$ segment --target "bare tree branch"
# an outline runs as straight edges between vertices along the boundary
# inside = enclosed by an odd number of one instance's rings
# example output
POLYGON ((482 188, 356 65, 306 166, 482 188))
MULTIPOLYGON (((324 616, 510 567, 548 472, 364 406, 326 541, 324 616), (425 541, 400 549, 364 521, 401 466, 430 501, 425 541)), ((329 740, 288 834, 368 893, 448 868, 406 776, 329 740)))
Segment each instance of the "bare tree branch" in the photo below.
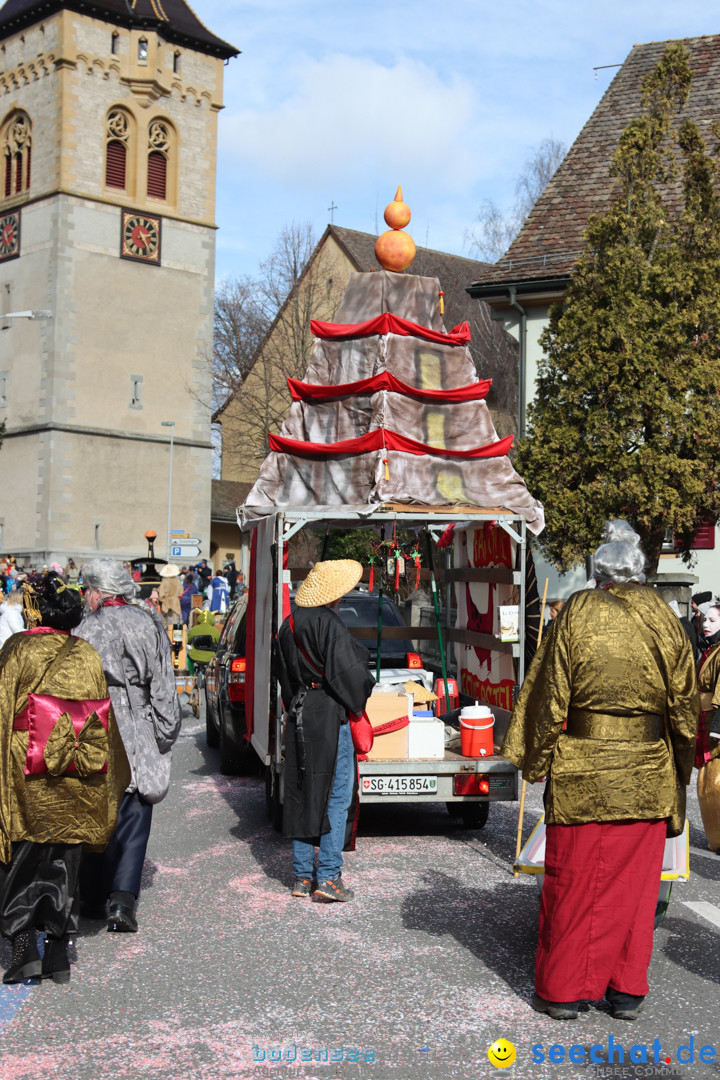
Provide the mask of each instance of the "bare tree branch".
POLYGON ((244 374, 222 412, 223 438, 223 473, 242 480, 253 482, 269 448, 268 437, 270 432, 278 433, 291 405, 287 377, 300 378, 305 374, 312 354, 313 340, 310 328, 311 318, 331 319, 344 292, 344 280, 334 268, 331 258, 323 253, 318 254, 310 273, 305 272, 318 243, 311 225, 292 223, 283 228, 271 254, 262 264, 254 288, 253 303, 260 315, 258 326, 265 329, 249 362, 238 352, 238 371, 242 362, 246 362, 244 374))
POLYGON ((565 156, 566 146, 550 136, 541 141, 526 160, 522 171, 516 179, 514 204, 511 210, 505 212, 490 199, 483 200, 476 222, 465 230, 465 238, 474 254, 480 259, 495 262, 508 250, 548 182, 565 156))

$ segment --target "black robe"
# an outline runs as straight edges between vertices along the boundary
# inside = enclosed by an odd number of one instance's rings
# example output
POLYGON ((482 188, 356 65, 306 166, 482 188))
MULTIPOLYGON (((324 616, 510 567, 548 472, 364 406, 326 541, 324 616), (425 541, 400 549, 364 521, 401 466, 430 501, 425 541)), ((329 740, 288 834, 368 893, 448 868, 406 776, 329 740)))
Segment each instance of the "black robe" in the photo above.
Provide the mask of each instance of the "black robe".
POLYGON ((295 637, 317 668, 312 666, 299 649, 286 618, 278 634, 278 671, 285 708, 289 713, 292 700, 301 688, 318 682, 322 685, 308 690, 302 710, 302 719, 305 768, 302 775, 298 768, 297 726, 291 717, 288 722, 285 744, 285 781, 283 823, 283 835, 294 838, 315 839, 330 831, 327 808, 334 778, 340 725, 348 722, 348 713, 362 713, 375 681, 369 669, 369 653, 350 633, 334 611, 323 606, 308 608, 297 607, 294 613, 295 637))

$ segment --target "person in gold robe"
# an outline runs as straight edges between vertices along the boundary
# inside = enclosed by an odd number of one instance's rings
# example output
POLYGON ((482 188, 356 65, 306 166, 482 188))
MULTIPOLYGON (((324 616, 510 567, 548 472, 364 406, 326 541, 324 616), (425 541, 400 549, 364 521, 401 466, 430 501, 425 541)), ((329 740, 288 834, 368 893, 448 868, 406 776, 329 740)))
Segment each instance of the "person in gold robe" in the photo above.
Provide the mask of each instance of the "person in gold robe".
POLYGON ((30 709, 54 706, 45 695, 67 702, 95 702, 109 697, 100 657, 89 643, 68 636, 82 618, 82 603, 77 591, 70 589, 56 573, 49 573, 35 586, 24 586, 24 612, 28 629, 11 637, 0 651, 0 931, 13 942, 12 961, 2 980, 7 984, 38 976, 66 983, 70 977, 66 938, 84 844, 95 850, 103 850, 115 829, 119 807, 131 772, 111 707, 108 713, 107 730, 92 711, 79 734, 66 714, 58 713, 43 750, 44 772, 26 774, 30 739, 37 743, 39 736, 30 719, 30 709), (35 932, 43 929, 47 935, 41 962, 35 932))
POLYGON ((554 629, 535 656, 522 688, 500 753, 520 767, 524 779, 533 784, 547 777, 545 882, 542 895, 533 1008, 556 1019, 576 1019, 580 1000, 608 999, 614 1018, 635 1020, 648 991, 647 974, 666 835, 677 836, 684 828, 686 787, 692 771, 698 714, 698 699, 691 646, 676 616, 656 591, 641 584, 645 559, 637 536, 625 522, 607 522, 606 541, 595 554, 595 588, 573 594, 554 623, 554 629))

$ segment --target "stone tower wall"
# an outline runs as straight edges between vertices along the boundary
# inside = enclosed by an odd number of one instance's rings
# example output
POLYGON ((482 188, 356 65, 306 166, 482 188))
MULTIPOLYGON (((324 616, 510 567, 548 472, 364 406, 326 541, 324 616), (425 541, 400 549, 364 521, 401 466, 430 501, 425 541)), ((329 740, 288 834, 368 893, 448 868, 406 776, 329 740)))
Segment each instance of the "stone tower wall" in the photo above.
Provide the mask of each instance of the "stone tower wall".
POLYGON ((123 557, 143 552, 143 533, 150 527, 158 532, 157 554, 164 554, 168 498, 169 430, 161 421, 174 421, 172 526, 201 538, 203 554, 209 554, 211 469, 209 357, 212 346, 215 233, 214 220, 218 110, 222 107, 223 60, 169 44, 152 32, 131 31, 66 10, 4 41, 0 50, 0 125, 16 109, 25 110, 32 122, 32 174, 30 191, 0 201, 0 215, 19 210, 21 217, 21 257, 0 263, 0 376, 5 373, 6 403, 0 412, 8 427, 0 458, 7 484, 0 515, 1 547, 34 563, 105 553, 123 557), (136 139, 128 160, 128 187, 125 192, 105 186, 105 133, 108 110, 120 106, 131 119, 136 139), (161 217, 160 266, 120 258, 122 208, 161 217), (164 120, 174 135, 166 201, 147 198, 147 132, 154 119, 164 120), (3 313, 34 309, 50 310, 51 319, 2 321, 3 313), (148 40, 148 64, 137 62, 140 36, 148 40), (130 397, 141 378, 141 403, 130 397), (117 31, 116 53, 112 52, 112 31, 117 31))

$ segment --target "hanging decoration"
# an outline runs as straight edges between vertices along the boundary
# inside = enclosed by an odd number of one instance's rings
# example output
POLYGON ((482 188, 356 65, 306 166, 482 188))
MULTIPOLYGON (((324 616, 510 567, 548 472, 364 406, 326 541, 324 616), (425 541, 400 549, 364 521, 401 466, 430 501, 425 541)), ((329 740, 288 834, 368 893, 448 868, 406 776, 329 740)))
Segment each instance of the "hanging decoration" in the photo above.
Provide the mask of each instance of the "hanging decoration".
POLYGON ((369 558, 369 592, 373 592, 374 586, 374 565, 376 561, 376 555, 371 554, 369 558))
POLYGON ((369 591, 373 592, 375 581, 375 567, 377 566, 381 585, 397 594, 402 580, 408 585, 412 580, 410 571, 414 568, 414 589, 419 588, 422 562, 418 539, 412 538, 403 541, 398 538, 396 525, 394 524, 392 538, 371 541, 371 553, 368 558, 369 568, 369 591))

